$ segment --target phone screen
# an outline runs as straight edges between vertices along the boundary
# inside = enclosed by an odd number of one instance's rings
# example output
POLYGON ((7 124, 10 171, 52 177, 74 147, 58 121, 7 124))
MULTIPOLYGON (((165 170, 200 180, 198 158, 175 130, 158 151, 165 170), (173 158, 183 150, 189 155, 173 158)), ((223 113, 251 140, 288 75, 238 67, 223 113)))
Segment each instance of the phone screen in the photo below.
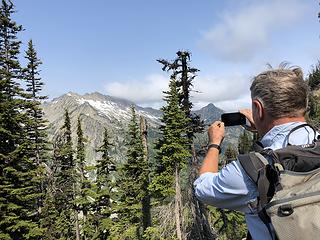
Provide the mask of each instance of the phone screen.
POLYGON ((221 121, 225 123, 223 124, 226 126, 228 126, 245 125, 246 123, 246 117, 242 114, 239 112, 235 112, 231 113, 225 113, 221 115, 221 121))

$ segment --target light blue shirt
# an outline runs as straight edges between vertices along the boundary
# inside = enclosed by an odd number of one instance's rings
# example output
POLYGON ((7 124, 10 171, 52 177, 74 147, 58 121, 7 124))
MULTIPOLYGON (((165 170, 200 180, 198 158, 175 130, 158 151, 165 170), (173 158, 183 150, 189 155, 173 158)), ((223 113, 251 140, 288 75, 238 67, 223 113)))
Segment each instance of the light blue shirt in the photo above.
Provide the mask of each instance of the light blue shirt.
MULTIPOLYGON (((256 186, 253 182, 247 175, 238 160, 235 160, 224 167, 217 173, 208 172, 200 175, 200 177, 194 182, 195 192, 196 195, 199 200, 205 203, 219 208, 223 208, 240 211, 244 213, 248 229, 251 235, 254 240, 272 240, 267 228, 258 216, 256 210, 251 207, 250 203, 255 202, 258 195, 258 191, 256 186)), ((287 146, 288 142, 288 135, 291 129, 299 125, 303 124, 303 122, 291 122, 284 124, 275 126, 267 133, 262 138, 261 142, 265 148, 270 148, 274 150, 287 146)), ((293 132, 290 136, 290 144, 294 145, 298 145, 311 143, 315 139, 314 132, 310 127, 302 127, 293 132)))

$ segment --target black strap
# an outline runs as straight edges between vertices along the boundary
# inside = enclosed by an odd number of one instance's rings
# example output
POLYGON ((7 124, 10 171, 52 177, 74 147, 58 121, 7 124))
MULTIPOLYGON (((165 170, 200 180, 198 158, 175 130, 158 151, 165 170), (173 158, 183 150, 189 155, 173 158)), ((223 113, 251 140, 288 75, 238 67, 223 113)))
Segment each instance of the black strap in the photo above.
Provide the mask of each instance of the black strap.
POLYGON ((252 180, 256 185, 258 183, 259 173, 260 170, 265 168, 265 164, 254 154, 256 153, 250 153, 248 154, 244 154, 238 155, 238 159, 240 163, 244 169, 246 173, 252 180))
POLYGON ((261 210, 258 214, 259 218, 260 218, 267 228, 272 239, 273 239, 273 233, 270 226, 271 220, 269 216, 267 215, 266 210, 265 208, 261 210))
POLYGON ((247 233, 246 240, 252 240, 252 237, 249 231, 247 231, 247 233))
POLYGON ((252 180, 256 185, 259 193, 258 204, 258 210, 260 211, 268 202, 268 193, 270 184, 268 178, 267 179, 266 164, 253 152, 248 154, 238 156, 238 160, 239 160, 246 173, 252 180))
POLYGON ((259 141, 255 141, 253 144, 253 150, 257 152, 259 152, 263 150, 264 148, 263 144, 259 141))
POLYGON ((316 131, 314 127, 307 123, 305 123, 297 126, 292 129, 291 130, 287 136, 287 139, 288 145, 292 145, 289 140, 290 135, 295 131, 303 127, 310 127, 314 132, 314 141, 316 141, 316 131))
POLYGON ((257 186, 259 193, 259 199, 258 203, 259 211, 268 203, 268 193, 270 184, 268 179, 267 176, 266 172, 266 168, 264 168, 259 171, 259 175, 258 179, 257 186))

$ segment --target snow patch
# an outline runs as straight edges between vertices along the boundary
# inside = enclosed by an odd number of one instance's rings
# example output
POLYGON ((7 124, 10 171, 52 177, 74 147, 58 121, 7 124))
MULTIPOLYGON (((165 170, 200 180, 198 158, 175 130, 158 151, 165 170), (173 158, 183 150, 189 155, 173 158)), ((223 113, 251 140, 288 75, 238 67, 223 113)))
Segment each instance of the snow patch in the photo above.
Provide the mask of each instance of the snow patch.
MULTIPOLYGON (((103 101, 81 98, 76 100, 79 104, 88 103, 94 108, 97 110, 99 115, 107 117, 110 121, 113 118, 117 120, 123 119, 129 121, 131 117, 131 108, 129 107, 124 108, 120 106, 116 103, 111 101, 103 101)), ((159 118, 145 111, 137 110, 137 114, 149 119, 152 121, 159 122, 159 118)))

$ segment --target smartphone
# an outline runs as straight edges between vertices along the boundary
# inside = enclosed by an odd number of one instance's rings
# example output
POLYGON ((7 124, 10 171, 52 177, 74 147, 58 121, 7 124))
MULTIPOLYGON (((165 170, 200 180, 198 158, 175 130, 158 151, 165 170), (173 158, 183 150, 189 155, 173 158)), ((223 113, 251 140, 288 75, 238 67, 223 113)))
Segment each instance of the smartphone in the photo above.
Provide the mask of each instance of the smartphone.
POLYGON ((242 114, 239 112, 235 112, 231 113, 225 113, 221 115, 221 121, 225 124, 223 125, 228 126, 245 125, 246 123, 246 117, 242 114))

